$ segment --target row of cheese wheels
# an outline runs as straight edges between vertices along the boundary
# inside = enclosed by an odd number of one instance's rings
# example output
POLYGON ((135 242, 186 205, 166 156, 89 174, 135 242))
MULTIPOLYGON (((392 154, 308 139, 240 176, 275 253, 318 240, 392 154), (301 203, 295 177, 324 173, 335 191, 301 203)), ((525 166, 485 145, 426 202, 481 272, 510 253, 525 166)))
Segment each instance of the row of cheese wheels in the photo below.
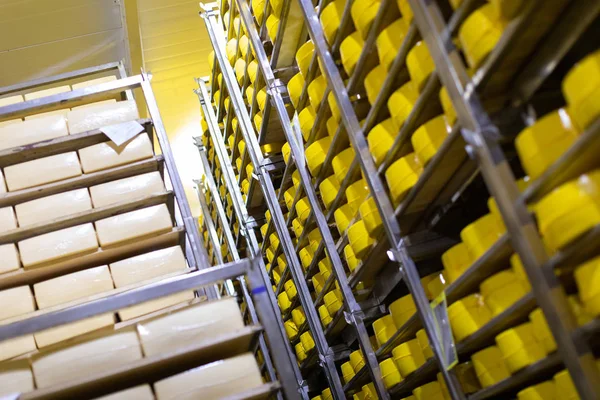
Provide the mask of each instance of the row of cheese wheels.
MULTIPOLYGON (((81 337, 75 340, 37 352, 26 358, 22 358, 2 364, 0 371, 0 390, 1 394, 26 393, 36 389, 47 389, 71 383, 76 383, 89 377, 140 364, 147 360, 156 360, 181 349, 196 347, 221 335, 232 333, 244 327, 239 307, 234 298, 207 303, 190 305, 189 301, 170 308, 168 312, 156 313, 149 317, 116 329, 105 329, 81 337)), ((147 384, 107 396, 101 399, 176 399, 182 396, 198 396, 209 399, 216 399, 226 395, 232 395, 260 386, 263 382, 256 361, 250 352, 235 357, 200 366, 194 369, 152 383, 152 388, 147 384)))

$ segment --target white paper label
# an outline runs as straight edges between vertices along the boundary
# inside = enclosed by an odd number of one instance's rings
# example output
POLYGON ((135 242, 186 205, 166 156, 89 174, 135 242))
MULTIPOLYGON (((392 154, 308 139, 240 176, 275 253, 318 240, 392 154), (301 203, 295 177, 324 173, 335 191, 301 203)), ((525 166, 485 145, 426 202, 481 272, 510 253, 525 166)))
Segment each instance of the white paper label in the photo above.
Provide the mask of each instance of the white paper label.
POLYGON ((106 126, 99 129, 108 136, 110 140, 118 146, 120 146, 130 140, 136 136, 140 133, 144 131, 144 127, 136 121, 129 121, 127 122, 106 126))

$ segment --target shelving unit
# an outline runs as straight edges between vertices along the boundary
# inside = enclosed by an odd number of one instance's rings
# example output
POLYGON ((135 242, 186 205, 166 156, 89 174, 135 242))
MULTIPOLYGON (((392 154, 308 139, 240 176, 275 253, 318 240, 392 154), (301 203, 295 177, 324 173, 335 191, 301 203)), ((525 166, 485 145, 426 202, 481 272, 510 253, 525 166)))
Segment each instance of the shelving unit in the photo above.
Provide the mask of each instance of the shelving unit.
MULTIPOLYGON (((319 18, 332 2, 305 0, 261 3, 240 0, 203 5, 202 15, 214 50, 213 69, 209 82, 200 81, 198 93, 220 163, 229 163, 227 188, 238 190, 231 200, 235 209, 252 201, 251 213, 238 214, 242 221, 253 219, 246 232, 261 224, 262 245, 248 251, 268 258, 268 277, 273 278, 275 297, 283 293, 290 278, 298 294, 280 315, 287 323, 291 310, 301 304, 307 321, 297 329, 311 334, 316 347, 299 366, 304 377, 319 377, 318 364, 323 370, 325 379, 309 380, 307 389, 312 398, 328 387, 334 399, 345 399, 372 381, 377 399, 404 398, 440 374, 451 399, 477 399, 511 396, 533 384, 549 379, 566 366, 582 399, 594 399, 600 396, 599 375, 590 340, 596 334, 597 319, 579 327, 566 295, 575 292, 556 271, 572 275, 573 268, 597 255, 597 227, 550 258, 529 207, 563 184, 599 166, 593 155, 597 152, 599 121, 592 122, 565 152, 520 194, 515 177, 524 175, 511 144, 516 134, 541 116, 565 104, 555 98, 556 85, 543 86, 565 72, 564 60, 580 59, 598 48, 580 44, 598 29, 600 5, 581 1, 527 2, 508 20, 498 41, 477 68, 469 69, 461 51, 453 42, 466 19, 484 3, 468 0, 457 2, 416 0, 372 2, 376 9, 351 73, 341 68, 341 45, 356 28, 350 12, 358 0, 339 3, 336 34, 327 39, 319 18), (458 243, 456 228, 477 219, 490 194, 495 200, 505 232, 454 281, 443 288, 448 307, 475 293, 486 279, 507 269, 515 252, 522 262, 531 291, 492 318, 477 331, 454 345, 460 363, 493 344, 500 333, 528 321, 530 313, 540 306, 558 350, 492 386, 466 391, 454 368, 447 368, 437 325, 422 278, 442 269, 439 256, 458 243), (437 98, 442 86, 446 91, 457 121, 401 201, 393 204, 385 173, 394 162, 411 151, 411 137, 425 122, 448 111, 437 98), (375 164, 366 135, 389 116, 385 105, 393 92, 410 79, 407 56, 418 42, 427 48, 435 68, 423 81, 420 91, 384 158, 375 164), (383 225, 364 259, 353 269, 343 257, 349 240, 346 232, 337 232, 334 212, 347 199, 346 188, 363 177, 383 225), (398 345, 414 337, 423 328, 434 356, 393 387, 386 387, 379 365, 398 345), (402 16, 407 30, 372 104, 366 102, 365 79, 378 63, 374 48, 381 31, 402 16), (373 322, 385 314, 392 299, 410 293, 417 311, 376 349, 369 338, 373 322), (355 152, 333 199, 326 208, 319 185, 335 171, 335 158, 349 146, 355 152), (310 130, 303 132, 299 116, 312 102, 309 86, 321 74, 328 86, 319 94, 310 130), (334 283, 343 296, 343 307, 323 325, 318 310, 334 283), (310 170, 304 150, 329 134, 331 139, 317 173, 310 170), (365 365, 344 385, 341 364, 357 348, 365 355, 365 365), (285 165, 267 168, 262 146, 285 143, 290 147, 283 154, 285 165), (308 37, 315 46, 305 75, 293 56, 308 37), (324 256, 330 263, 330 275, 319 294, 311 282, 324 256), (300 254, 315 227, 320 235, 311 262, 305 265, 300 254), (300 234, 292 235, 301 199, 310 206, 300 234), (286 85, 299 69, 305 81, 295 100, 286 85), (327 125, 333 114, 332 98, 339 117, 332 136, 327 125), (251 81, 247 67, 254 58, 258 75, 251 81), (249 190, 245 201, 239 188, 246 178, 249 190), (286 256, 283 271, 276 270, 280 255, 286 256), (475 208, 456 216, 459 205, 475 208), (279 20, 276 30, 267 18, 275 16, 279 20), (243 75, 237 69, 239 59, 244 61, 243 75), (262 107, 256 98, 263 89, 262 107), (239 47, 245 36, 248 48, 239 47), (248 161, 252 167, 251 177, 247 172, 248 161), (406 10, 415 14, 411 22, 406 10)), ((298 338, 290 340, 289 352, 298 344, 298 338)))
MULTIPOLYGON (((94 375, 62 385, 38 390, 25 394, 21 398, 89 398, 161 379, 207 363, 251 351, 258 345, 268 383, 236 398, 265 398, 272 395, 281 398, 298 398, 295 361, 288 356, 285 334, 277 328, 277 309, 266 288, 263 274, 264 266, 255 260, 236 256, 226 263, 218 252, 215 264, 210 262, 196 219, 192 216, 150 82, 152 76, 144 72, 136 76, 127 77, 122 63, 112 63, 0 89, 0 96, 18 93, 79 78, 116 73, 119 79, 63 93, 0 107, 0 121, 90 103, 113 96, 132 99, 132 89, 141 89, 149 115, 148 119, 139 120, 152 139, 155 135, 160 148, 160 155, 144 160, 37 187, 0 194, 0 204, 4 207, 62 192, 158 170, 167 183, 167 192, 154 194, 135 201, 97 208, 46 223, 20 228, 0 234, 0 244, 11 243, 48 232, 89 222, 158 204, 167 204, 175 224, 171 232, 118 247, 102 250, 44 268, 24 269, 0 276, 0 288, 6 289, 22 285, 30 285, 47 279, 171 246, 181 245, 189 268, 186 273, 168 277, 137 288, 113 291, 85 302, 47 311, 43 310, 0 324, 0 342, 135 305, 185 291, 195 290, 199 298, 215 300, 221 297, 221 283, 238 279, 250 326, 234 334, 217 337, 211 342, 202 343, 158 357, 148 357, 124 368, 94 375)), ((79 149, 110 140, 99 129, 0 151, 0 166, 4 168, 22 162, 79 149)), ((233 294, 232 285, 223 285, 233 294)))

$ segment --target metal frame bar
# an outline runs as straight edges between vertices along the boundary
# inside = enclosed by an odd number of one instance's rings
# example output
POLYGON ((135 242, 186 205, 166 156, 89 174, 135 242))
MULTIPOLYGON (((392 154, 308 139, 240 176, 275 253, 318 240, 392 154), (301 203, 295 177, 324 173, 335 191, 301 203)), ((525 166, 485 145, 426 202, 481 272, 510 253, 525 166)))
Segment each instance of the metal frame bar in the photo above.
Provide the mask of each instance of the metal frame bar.
MULTIPOLYGON (((248 228, 249 217, 241 195, 240 189, 236 183, 234 171, 224 146, 224 141, 217 122, 217 118, 210 102, 210 98, 204 81, 197 79, 199 89, 195 92, 198 96, 205 118, 207 122, 215 151, 221 165, 223 176, 228 190, 232 197, 233 207, 240 224, 240 230, 246 238, 248 244, 247 249, 258 265, 256 269, 256 275, 260 275, 265 285, 269 280, 256 237, 252 228, 248 228)), ((269 305, 273 315, 265 329, 270 340, 272 353, 275 357, 275 365, 285 390, 287 398, 295 398, 299 395, 306 400, 308 396, 308 389, 297 365, 296 360, 287 338, 282 319, 278 316, 279 310, 274 293, 269 288, 265 288, 264 295, 264 303, 269 305), (283 362, 294 377, 288 376, 286 382, 281 377, 281 371, 283 362), (273 343, 275 337, 279 347, 274 348, 273 343)))

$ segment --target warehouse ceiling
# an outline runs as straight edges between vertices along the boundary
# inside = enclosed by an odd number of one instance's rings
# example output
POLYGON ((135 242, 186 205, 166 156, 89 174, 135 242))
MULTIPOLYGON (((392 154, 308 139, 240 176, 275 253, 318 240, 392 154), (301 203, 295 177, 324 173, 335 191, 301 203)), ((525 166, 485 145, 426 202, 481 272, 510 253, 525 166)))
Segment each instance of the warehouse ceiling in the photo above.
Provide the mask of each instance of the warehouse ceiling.
POLYGON ((193 187, 192 179, 200 177, 195 166, 199 161, 197 150, 193 145, 192 137, 200 134, 200 115, 198 99, 192 91, 196 85, 192 78, 209 74, 207 56, 210 51, 210 44, 202 19, 198 16, 199 4, 196 0, 0 0, 0 87, 37 78, 124 59, 131 73, 138 73, 141 67, 153 74, 152 83, 177 161, 181 176, 195 215, 199 215, 199 207, 193 187))

